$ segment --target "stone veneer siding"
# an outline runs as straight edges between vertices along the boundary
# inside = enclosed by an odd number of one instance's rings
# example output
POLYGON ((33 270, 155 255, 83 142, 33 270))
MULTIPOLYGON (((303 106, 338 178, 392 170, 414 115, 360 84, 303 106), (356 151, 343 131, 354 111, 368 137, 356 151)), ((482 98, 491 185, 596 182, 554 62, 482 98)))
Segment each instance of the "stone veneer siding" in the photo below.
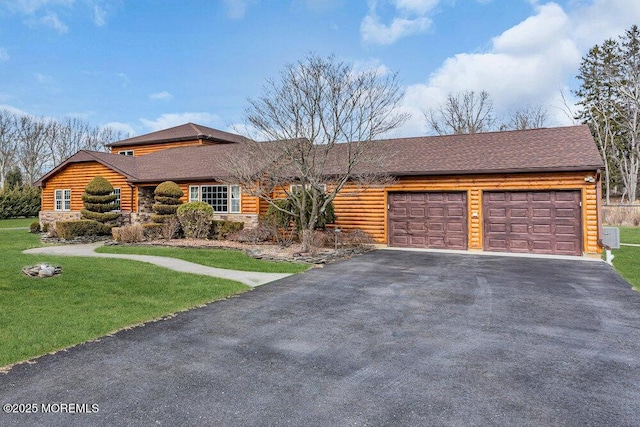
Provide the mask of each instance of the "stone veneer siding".
POLYGON ((65 221, 78 220, 82 219, 81 213, 76 211, 39 211, 39 221, 42 228, 45 224, 53 225, 59 221, 65 221))

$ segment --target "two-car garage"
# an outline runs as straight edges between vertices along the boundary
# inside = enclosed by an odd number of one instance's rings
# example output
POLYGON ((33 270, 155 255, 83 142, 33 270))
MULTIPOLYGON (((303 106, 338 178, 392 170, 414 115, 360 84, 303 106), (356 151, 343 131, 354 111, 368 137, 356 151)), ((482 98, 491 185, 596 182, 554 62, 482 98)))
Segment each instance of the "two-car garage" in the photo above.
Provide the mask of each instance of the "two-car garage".
POLYGON ((388 193, 388 240, 390 246, 398 247, 449 249, 469 249, 469 230, 476 221, 481 235, 481 248, 486 251, 573 255, 583 255, 581 190, 506 191, 478 190, 477 210, 469 203, 468 191, 412 191, 388 193), (470 222, 469 209, 477 220, 470 222))

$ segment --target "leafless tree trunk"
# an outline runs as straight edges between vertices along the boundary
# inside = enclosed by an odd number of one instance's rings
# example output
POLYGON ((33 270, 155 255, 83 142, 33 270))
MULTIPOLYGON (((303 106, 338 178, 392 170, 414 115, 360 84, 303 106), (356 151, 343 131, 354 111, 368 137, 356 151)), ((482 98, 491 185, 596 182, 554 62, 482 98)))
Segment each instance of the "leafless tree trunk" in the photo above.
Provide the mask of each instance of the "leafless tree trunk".
POLYGON ((500 127, 501 129, 508 130, 518 130, 535 129, 545 127, 549 117, 546 109, 542 106, 527 106, 513 112, 507 123, 500 127))
POLYGON ((436 110, 430 109, 424 113, 428 128, 433 132, 439 135, 456 134, 469 134, 485 132, 495 130, 496 124, 496 120, 493 109, 493 104, 488 92, 484 91, 477 93, 474 91, 466 91, 455 95, 449 94, 445 103, 436 110))
POLYGON ((6 175, 9 170, 13 166, 16 159, 16 154, 17 148, 15 138, 15 115, 7 110, 0 110, 0 188, 4 188, 6 175))
POLYGON ((47 148, 47 129, 48 123, 41 119, 34 119, 28 116, 21 116, 17 118, 16 137, 18 148, 18 160, 24 175, 25 184, 31 186, 43 172, 49 158, 49 154, 47 148))
POLYGON ((389 178, 374 171, 389 160, 389 154, 379 151, 374 140, 401 125, 409 117, 396 111, 402 96, 395 74, 385 76, 374 70, 356 72, 351 65, 336 61, 333 56, 326 58, 311 55, 304 60, 286 66, 278 80, 268 80, 262 96, 251 101, 246 114, 248 124, 270 142, 249 142, 226 160, 230 182, 241 184, 244 190, 282 210, 275 200, 281 191, 294 198, 297 209, 286 213, 298 216, 297 220, 302 229, 303 251, 310 250, 312 234, 319 217, 350 180, 366 188, 389 178), (290 192, 289 183, 310 190, 290 192), (310 201, 311 213, 304 214, 310 201))

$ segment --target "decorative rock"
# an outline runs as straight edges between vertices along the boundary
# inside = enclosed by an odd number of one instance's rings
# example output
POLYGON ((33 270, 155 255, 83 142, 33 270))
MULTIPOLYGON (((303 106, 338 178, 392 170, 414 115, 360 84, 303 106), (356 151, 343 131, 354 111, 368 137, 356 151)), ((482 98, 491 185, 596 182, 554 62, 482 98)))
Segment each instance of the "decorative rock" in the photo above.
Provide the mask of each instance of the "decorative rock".
POLYGON ((62 267, 57 267, 51 266, 47 264, 42 264, 23 268, 22 271, 25 275, 32 277, 40 277, 42 278, 47 277, 51 277, 58 274, 62 274, 62 267))

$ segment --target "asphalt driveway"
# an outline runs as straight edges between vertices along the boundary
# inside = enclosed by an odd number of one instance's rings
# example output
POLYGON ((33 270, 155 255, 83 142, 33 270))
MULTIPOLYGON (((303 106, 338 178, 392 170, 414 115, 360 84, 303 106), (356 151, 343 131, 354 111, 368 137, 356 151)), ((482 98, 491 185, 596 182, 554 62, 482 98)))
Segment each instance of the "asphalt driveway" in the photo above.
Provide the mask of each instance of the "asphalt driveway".
POLYGON ((5 409, 38 413, 0 413, 0 425, 270 425, 314 426, 327 425, 638 425, 640 421, 640 298, 607 264, 595 262, 423 253, 382 250, 266 285, 242 295, 90 343, 16 367, 0 378, 0 401, 5 409))

